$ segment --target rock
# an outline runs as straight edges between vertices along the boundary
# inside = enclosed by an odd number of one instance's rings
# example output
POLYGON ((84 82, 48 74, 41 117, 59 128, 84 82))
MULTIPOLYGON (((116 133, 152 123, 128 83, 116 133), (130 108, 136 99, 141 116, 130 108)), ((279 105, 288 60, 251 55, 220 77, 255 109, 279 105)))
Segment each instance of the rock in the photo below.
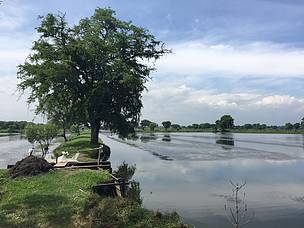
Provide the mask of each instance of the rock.
POLYGON ((11 178, 15 178, 21 176, 34 176, 39 174, 48 172, 49 170, 53 168, 44 158, 40 158, 33 156, 29 156, 19 161, 9 170, 9 174, 11 178))

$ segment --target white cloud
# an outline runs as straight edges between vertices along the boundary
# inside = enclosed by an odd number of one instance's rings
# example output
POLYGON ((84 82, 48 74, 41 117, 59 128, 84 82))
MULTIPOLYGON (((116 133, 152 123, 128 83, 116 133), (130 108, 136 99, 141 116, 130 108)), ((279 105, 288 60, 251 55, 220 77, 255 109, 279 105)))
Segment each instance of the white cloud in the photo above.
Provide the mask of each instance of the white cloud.
POLYGON ((234 76, 245 76, 249 75, 258 76, 304 76, 304 50, 300 49, 295 49, 280 45, 269 43, 256 43, 240 46, 236 46, 221 44, 212 45, 202 41, 192 41, 179 44, 174 44, 170 46, 172 48, 173 52, 160 60, 157 65, 158 72, 166 74, 185 75, 193 75, 216 74, 234 76))
POLYGON ((266 106, 294 106, 292 105, 300 107, 298 108, 303 108, 304 104, 304 99, 299 99, 292 96, 286 95, 280 96, 282 95, 275 95, 271 96, 268 96, 264 97, 260 100, 256 102, 256 104, 266 106))
POLYGON ((156 82, 149 83, 149 92, 144 95, 144 107, 143 114, 144 118, 150 118, 155 121, 160 122, 167 119, 183 124, 187 124, 195 122, 213 122, 224 114, 232 114, 235 118, 237 123, 254 122, 261 122, 277 124, 282 124, 286 122, 290 122, 299 121, 304 111, 304 97, 296 97, 288 95, 270 94, 264 94, 255 92, 239 93, 223 93, 210 90, 197 89, 186 86, 182 84, 168 84, 164 85, 156 82))

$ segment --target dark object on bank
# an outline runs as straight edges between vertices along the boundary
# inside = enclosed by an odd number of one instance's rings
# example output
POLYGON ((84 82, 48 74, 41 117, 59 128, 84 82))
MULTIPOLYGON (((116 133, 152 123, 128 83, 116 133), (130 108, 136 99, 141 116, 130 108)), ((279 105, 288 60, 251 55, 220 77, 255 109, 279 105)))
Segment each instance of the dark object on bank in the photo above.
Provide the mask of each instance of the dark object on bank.
POLYGON ((92 148, 93 152, 93 154, 92 152, 91 158, 98 159, 100 159, 100 161, 106 161, 110 158, 111 152, 110 147, 104 144, 101 144, 99 148, 93 149, 92 148))
POLYGON ((17 162, 9 171, 9 173, 10 177, 15 178, 21 176, 34 176, 39 174, 48 172, 53 167, 43 158, 41 158, 33 156, 29 156, 17 162))
POLYGON ((111 174, 112 179, 109 181, 103 183, 97 184, 93 186, 93 191, 98 194, 102 196, 109 197, 126 197, 127 184, 128 186, 130 182, 126 182, 123 178, 118 178, 112 175, 111 174))
POLYGON ((103 151, 101 159, 103 161, 107 161, 110 157, 111 152, 110 147, 104 144, 102 144, 103 148, 103 151))

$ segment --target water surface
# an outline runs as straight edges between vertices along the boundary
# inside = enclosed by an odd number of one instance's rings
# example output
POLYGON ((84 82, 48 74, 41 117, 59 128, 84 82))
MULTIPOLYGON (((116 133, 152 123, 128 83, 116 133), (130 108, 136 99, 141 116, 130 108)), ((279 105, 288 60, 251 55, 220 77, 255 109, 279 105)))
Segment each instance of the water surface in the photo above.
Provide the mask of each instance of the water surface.
POLYGON ((202 133, 174 133, 169 136, 163 134, 145 135, 140 135, 137 139, 124 141, 108 134, 102 134, 102 140, 111 147, 112 153, 111 160, 114 166, 126 161, 131 164, 136 164, 137 168, 136 178, 141 184, 145 207, 152 209, 166 211, 176 210, 182 217, 185 222, 194 224, 198 227, 232 227, 227 219, 224 205, 233 206, 228 200, 231 193, 231 185, 228 180, 240 183, 246 180, 245 190, 248 207, 247 217, 250 217, 250 223, 245 227, 296 227, 304 227, 304 164, 303 135, 297 135, 224 134, 202 133))
POLYGON ((7 168, 8 163, 9 164, 14 164, 19 160, 26 156, 29 149, 32 147, 30 143, 25 139, 20 136, 22 135, 14 134, 16 135, 2 136, 0 135, 0 169, 7 168))

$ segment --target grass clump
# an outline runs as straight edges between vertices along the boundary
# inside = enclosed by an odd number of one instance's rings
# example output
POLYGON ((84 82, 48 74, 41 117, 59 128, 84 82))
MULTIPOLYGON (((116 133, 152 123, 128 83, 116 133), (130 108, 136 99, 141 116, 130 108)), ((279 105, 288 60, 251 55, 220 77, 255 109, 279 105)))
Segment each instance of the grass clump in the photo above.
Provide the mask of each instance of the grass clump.
POLYGON ((113 228, 180 228, 189 227, 191 226, 184 225, 181 220, 177 213, 166 213, 154 212, 143 208, 138 204, 126 199, 101 198, 97 195, 93 195, 86 206, 86 208, 84 216, 89 217, 90 224, 88 224, 88 227, 113 228))
POLYGON ((83 211, 86 202, 91 196, 91 188, 94 184, 105 181, 109 179, 109 174, 104 171, 80 170, 60 170, 52 171, 46 174, 32 177, 19 177, 15 179, 9 179, 7 170, 0 170, 0 185, 3 196, 0 202, 0 227, 76 227, 75 222, 83 211))

